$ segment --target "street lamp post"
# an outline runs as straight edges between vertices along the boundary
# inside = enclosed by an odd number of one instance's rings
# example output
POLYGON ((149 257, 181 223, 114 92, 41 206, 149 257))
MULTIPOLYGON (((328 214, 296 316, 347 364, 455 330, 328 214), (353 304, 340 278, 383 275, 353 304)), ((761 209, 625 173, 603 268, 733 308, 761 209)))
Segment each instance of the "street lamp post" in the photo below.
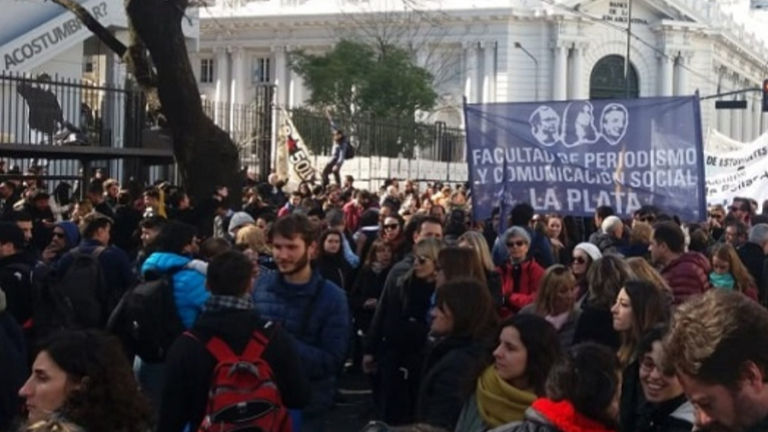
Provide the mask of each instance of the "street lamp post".
POLYGON ((514 43, 515 48, 522 50, 529 58, 531 58, 535 65, 535 72, 536 76, 535 83, 535 101, 539 102, 539 77, 540 79, 539 63, 535 56, 534 56, 525 48, 518 42, 514 43))

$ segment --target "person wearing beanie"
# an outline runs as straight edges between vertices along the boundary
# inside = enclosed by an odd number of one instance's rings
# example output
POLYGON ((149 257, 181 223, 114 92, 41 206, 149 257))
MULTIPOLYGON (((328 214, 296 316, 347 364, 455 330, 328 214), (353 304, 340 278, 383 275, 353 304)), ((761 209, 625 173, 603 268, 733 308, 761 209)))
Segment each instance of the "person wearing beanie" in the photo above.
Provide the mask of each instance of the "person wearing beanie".
POLYGON ((54 224, 53 236, 49 245, 44 250, 42 254, 42 261, 46 264, 55 266, 59 259, 67 252, 80 243, 80 234, 78 226, 74 223, 69 221, 65 221, 54 224))
POLYGON ((583 242, 576 245, 572 254, 571 270, 577 280, 577 286, 578 290, 577 297, 577 308, 581 305, 588 292, 588 285, 586 276, 591 264, 602 257, 602 254, 597 246, 588 242, 583 242))
POLYGON ((255 221, 251 215, 245 212, 236 212, 232 217, 229 224, 228 231, 229 236, 233 240, 235 239, 239 230, 245 226, 255 224, 255 221))

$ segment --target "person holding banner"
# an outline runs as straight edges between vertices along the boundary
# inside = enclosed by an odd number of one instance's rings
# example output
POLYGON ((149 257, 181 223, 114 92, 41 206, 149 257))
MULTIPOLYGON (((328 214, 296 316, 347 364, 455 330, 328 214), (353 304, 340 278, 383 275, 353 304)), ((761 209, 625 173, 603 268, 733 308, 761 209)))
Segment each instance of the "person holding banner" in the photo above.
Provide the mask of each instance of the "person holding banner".
POLYGON ((347 154, 347 148, 349 144, 348 140, 344 133, 333 120, 327 108, 325 112, 331 127, 334 142, 331 153, 331 157, 322 172, 322 183, 323 187, 327 187, 330 182, 329 178, 330 175, 332 172, 337 185, 341 186, 340 170, 347 154))

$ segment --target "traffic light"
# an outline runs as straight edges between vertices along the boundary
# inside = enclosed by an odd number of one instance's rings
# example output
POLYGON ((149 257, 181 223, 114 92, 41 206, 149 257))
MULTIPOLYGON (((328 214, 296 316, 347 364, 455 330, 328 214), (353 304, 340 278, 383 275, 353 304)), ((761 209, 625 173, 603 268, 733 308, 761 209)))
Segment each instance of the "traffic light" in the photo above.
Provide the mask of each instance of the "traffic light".
POLYGON ((762 112, 768 112, 768 79, 767 79, 763 81, 762 90, 763 99, 762 102, 762 112))

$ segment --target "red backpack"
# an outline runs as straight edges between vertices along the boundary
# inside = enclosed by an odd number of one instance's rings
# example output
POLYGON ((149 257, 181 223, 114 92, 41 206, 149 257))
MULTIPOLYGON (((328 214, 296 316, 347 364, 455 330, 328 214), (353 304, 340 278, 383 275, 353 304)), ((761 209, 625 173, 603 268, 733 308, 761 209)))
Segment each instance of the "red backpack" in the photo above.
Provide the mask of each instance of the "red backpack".
POLYGON ((275 384, 272 369, 261 357, 268 343, 269 339, 258 331, 254 331, 242 354, 237 355, 220 338, 212 337, 206 345, 206 349, 215 357, 217 364, 214 368, 206 412, 198 432, 291 432, 292 428, 289 413, 283 404, 279 390, 275 384))

